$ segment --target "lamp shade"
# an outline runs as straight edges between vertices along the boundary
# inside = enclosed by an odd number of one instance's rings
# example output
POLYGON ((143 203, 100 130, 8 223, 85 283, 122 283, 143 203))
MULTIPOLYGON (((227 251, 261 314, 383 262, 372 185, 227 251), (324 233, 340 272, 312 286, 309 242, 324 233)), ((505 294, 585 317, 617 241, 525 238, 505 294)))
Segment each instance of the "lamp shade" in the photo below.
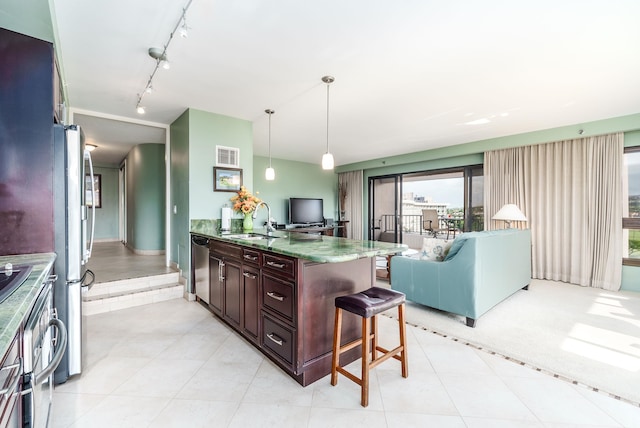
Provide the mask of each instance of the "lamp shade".
POLYGON ((506 204, 491 218, 494 220, 502 220, 506 222, 508 227, 510 227, 510 221, 527 221, 526 217, 515 204, 506 204))
POLYGON ((272 167, 268 167, 265 172, 265 179, 269 181, 271 181, 275 179, 275 171, 272 167))
POLYGON ((328 152, 323 155, 322 160, 322 168, 325 170, 330 170, 334 168, 334 159, 332 154, 328 152))

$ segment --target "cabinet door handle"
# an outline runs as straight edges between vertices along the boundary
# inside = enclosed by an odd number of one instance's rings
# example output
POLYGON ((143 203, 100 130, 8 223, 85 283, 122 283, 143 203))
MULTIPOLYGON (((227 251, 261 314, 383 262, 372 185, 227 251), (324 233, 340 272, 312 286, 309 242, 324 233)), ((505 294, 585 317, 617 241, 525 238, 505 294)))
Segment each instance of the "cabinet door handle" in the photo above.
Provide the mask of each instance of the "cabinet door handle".
POLYGON ((266 335, 269 339, 275 343, 280 346, 283 346, 283 340, 280 338, 274 333, 270 333, 266 335))
POLYGON ((281 302, 283 302, 285 297, 274 292, 269 291, 269 292, 265 293, 270 297, 281 302))
POLYGON ((283 263, 276 263, 271 261, 267 261, 267 265, 278 268, 284 268, 285 266, 285 264, 283 263))
POLYGON ((243 276, 244 276, 251 279, 255 279, 258 277, 255 275, 251 274, 248 272, 243 272, 243 276))
POLYGON ((256 261, 258 258, 257 256, 253 256, 246 254, 245 253, 244 258, 248 260, 256 261))

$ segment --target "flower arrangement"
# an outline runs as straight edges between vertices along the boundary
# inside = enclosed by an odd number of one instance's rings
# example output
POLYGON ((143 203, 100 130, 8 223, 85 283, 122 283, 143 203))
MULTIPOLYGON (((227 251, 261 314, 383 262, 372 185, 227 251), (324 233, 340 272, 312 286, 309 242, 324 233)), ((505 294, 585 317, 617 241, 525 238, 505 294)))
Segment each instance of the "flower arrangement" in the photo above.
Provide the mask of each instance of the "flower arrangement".
POLYGON ((237 194, 230 199, 233 204, 232 208, 235 212, 245 214, 250 214, 255 210, 257 205, 261 200, 255 196, 254 196, 247 190, 245 186, 241 186, 237 194))

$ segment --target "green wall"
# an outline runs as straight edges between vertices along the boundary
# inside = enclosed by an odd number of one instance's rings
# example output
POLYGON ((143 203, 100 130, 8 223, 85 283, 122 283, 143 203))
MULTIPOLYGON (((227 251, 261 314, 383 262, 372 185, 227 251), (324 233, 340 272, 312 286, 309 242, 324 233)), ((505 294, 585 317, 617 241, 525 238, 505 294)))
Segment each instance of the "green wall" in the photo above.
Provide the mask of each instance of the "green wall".
POLYGON ((175 121, 171 125, 171 157, 170 161, 172 209, 171 229, 172 233, 170 256, 171 261, 177 263, 181 270, 183 276, 189 280, 190 262, 190 251, 189 232, 191 219, 219 219, 222 206, 229 202, 232 192, 213 192, 213 168, 215 164, 215 145, 240 148, 240 167, 243 171, 243 184, 253 191, 253 147, 252 122, 189 108, 175 121))
POLYGON ((119 169, 112 167, 94 167, 94 174, 101 174, 101 208, 96 208, 96 216, 95 239, 99 241, 115 241, 119 240, 119 205, 118 198, 119 176, 119 169))
POLYGON ((165 164, 164 160, 165 154, 165 144, 140 144, 132 149, 127 156, 126 161, 127 187, 126 191, 127 205, 127 245, 134 250, 157 252, 162 252, 165 248, 165 164))
POLYGON ((0 26, 9 30, 54 43, 53 20, 50 13, 49 0, 2 0, 0 3, 0 26))
POLYGON ((178 265, 182 270, 182 275, 188 277, 189 265, 189 201, 190 197, 189 166, 189 109, 177 119, 172 124, 170 128, 170 157, 169 166, 170 170, 171 216, 170 222, 171 234, 171 247, 167 249, 170 255, 170 260, 178 265))
MULTIPOLYGON (((268 165, 268 157, 254 156, 254 188, 260 198, 264 200, 271 208, 271 215, 280 225, 288 222, 288 198, 296 197, 323 198, 324 218, 337 219, 337 186, 338 178, 334 171, 324 171, 319 163, 315 164, 290 161, 272 158, 272 163, 276 176, 274 181, 265 181, 265 171, 268 165)), ((266 209, 261 208, 258 214, 256 226, 263 224, 267 217, 266 209)))
POLYGON ((239 152, 240 168, 242 169, 243 183, 250 191, 255 192, 253 180, 253 136, 252 123, 248 121, 198 110, 190 109, 189 124, 189 171, 190 187, 189 214, 191 219, 211 219, 220 217, 221 209, 233 194, 232 192, 213 192, 213 169, 216 160, 215 145, 238 148, 239 152))

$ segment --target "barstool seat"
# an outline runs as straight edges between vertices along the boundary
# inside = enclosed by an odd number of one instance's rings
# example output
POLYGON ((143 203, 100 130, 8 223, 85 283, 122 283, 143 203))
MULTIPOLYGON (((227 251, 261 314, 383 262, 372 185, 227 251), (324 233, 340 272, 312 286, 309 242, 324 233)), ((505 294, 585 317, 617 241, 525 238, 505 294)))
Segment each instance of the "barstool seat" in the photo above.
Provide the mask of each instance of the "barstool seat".
POLYGON ((404 319, 404 311, 405 297, 404 293, 379 287, 373 287, 358 293, 344 296, 340 296, 335 299, 335 316, 331 384, 335 386, 338 378, 337 374, 340 373, 361 386, 361 406, 368 407, 369 370, 391 357, 401 361, 402 375, 405 379, 408 375, 408 367, 406 347, 406 329, 404 319), (401 345, 391 350, 378 346, 377 315, 394 307, 398 307, 399 337, 401 345), (344 345, 341 345, 342 315, 343 310, 354 314, 362 318, 362 337, 344 345), (338 364, 340 355, 359 345, 362 345, 362 373, 360 379, 338 364), (377 352, 382 353, 379 357, 377 352))

